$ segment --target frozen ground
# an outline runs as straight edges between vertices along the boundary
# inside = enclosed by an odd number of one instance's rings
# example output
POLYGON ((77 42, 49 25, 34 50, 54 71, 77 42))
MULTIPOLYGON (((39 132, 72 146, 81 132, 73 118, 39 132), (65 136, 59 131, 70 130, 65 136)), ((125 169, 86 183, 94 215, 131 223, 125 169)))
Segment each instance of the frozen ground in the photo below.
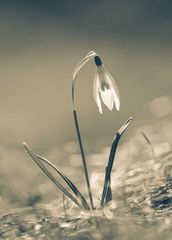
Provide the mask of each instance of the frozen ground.
MULTIPOLYGON (((95 239, 128 239, 156 239, 160 240, 171 239, 172 199, 172 154, 171 150, 172 136, 172 116, 166 105, 166 110, 164 114, 155 107, 161 105, 162 99, 150 103, 149 110, 153 109, 152 114, 148 114, 148 109, 144 110, 144 117, 140 115, 140 120, 136 119, 133 130, 125 133, 127 139, 124 138, 119 147, 114 166, 112 178, 113 200, 111 204, 102 211, 98 210, 90 214, 82 212, 68 201, 64 211, 62 194, 49 181, 41 172, 31 159, 25 153, 22 148, 8 148, 4 146, 0 146, 0 175, 1 179, 0 186, 0 191, 1 195, 0 202, 1 207, 0 224, 0 238, 5 239, 95 239), (145 132, 152 145, 149 145, 140 132, 145 132)), ((68 142, 61 148, 51 150, 45 154, 47 158, 56 164, 56 166, 72 179, 82 192, 85 192, 84 179, 82 175, 82 168, 78 148, 74 142, 68 142)), ((99 147, 103 145, 99 140, 86 143, 93 195, 98 207, 104 178, 103 171, 108 157, 109 147, 99 147)))

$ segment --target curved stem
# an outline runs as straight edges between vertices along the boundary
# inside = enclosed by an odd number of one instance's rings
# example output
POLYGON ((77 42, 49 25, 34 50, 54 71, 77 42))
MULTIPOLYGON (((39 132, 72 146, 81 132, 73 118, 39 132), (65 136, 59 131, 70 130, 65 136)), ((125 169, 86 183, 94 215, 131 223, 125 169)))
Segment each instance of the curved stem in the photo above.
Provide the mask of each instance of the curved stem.
POLYGON ((85 176, 88 192, 89 197, 92 210, 93 208, 94 210, 94 206, 92 194, 90 184, 88 172, 87 167, 85 155, 83 146, 82 141, 81 135, 80 133, 78 121, 77 116, 76 110, 74 108, 73 111, 74 121, 75 125, 77 134, 80 150, 83 163, 84 170, 85 176))
POLYGON ((81 60, 77 65, 74 70, 73 76, 72 87, 72 104, 74 120, 78 140, 81 154, 84 170, 85 176, 88 192, 89 197, 90 201, 91 208, 94 209, 94 206, 92 194, 90 184, 89 178, 86 161, 83 145, 78 122, 76 109, 75 108, 75 82, 77 78, 77 76, 81 68, 91 59, 96 56, 97 56, 96 52, 92 51, 90 51, 86 56, 86 57, 81 60))
POLYGON ((75 80, 73 80, 72 83, 72 106, 73 112, 75 109, 75 87, 74 89, 75 85, 75 80))

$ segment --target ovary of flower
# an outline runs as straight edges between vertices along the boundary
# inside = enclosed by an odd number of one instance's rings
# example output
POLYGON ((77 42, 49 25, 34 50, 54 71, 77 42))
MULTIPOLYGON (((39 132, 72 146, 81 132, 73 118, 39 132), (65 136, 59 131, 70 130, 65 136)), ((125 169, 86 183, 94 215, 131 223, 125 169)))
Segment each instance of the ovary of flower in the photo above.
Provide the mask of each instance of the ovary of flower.
POLYGON ((109 109, 110 110, 112 110, 115 102, 116 109, 119 111, 120 107, 120 100, 119 91, 117 86, 114 80, 102 63, 99 57, 97 56, 96 55, 95 60, 96 67, 95 74, 93 88, 93 93, 94 99, 98 107, 100 113, 102 114, 102 111, 101 98, 103 102, 109 109))

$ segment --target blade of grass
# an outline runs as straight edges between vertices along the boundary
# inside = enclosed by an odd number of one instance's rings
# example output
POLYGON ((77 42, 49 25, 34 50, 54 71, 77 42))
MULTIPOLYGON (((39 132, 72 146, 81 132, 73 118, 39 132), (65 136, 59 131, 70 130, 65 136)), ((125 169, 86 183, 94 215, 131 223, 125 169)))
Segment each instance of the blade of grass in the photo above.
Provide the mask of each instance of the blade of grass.
POLYGON ((132 117, 130 117, 122 126, 118 131, 112 143, 110 152, 108 164, 106 169, 104 185, 103 190, 101 201, 101 208, 103 208, 106 203, 106 198, 109 184, 112 170, 113 164, 115 157, 116 150, 120 139, 122 135, 130 123, 132 119, 132 117))
POLYGON ((151 143, 149 139, 144 132, 140 131, 141 134, 144 138, 148 144, 150 148, 154 159, 157 159, 155 157, 155 153, 151 143))
POLYGON ((75 185, 61 172, 51 163, 46 159, 34 153, 29 147, 26 143, 24 143, 24 147, 26 151, 31 157, 34 161, 46 175, 63 193, 67 196, 78 206, 82 209, 84 208, 85 209, 89 210, 90 208, 88 204, 85 199, 75 185), (44 162, 50 166, 57 174, 63 178, 63 179, 74 193, 79 199, 81 202, 81 203, 75 198, 71 194, 62 184, 58 182, 50 172, 43 164, 43 162, 44 162))

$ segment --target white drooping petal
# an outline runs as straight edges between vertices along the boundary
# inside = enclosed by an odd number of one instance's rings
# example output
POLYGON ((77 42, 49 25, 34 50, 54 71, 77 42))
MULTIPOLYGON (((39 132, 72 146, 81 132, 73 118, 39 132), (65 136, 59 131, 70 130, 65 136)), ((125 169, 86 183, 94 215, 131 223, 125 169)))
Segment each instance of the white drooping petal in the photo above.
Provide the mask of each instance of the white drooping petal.
POLYGON ((107 89, 105 88, 102 92, 101 88, 100 91, 101 97, 103 102, 109 109, 110 110, 112 111, 114 103, 114 99, 112 90, 111 89, 107 89))
POLYGON ((103 65, 100 66, 99 67, 98 65, 97 70, 98 86, 99 92, 103 102, 109 109, 110 110, 112 110, 113 109, 114 101, 113 93, 111 89, 110 90, 110 85, 105 72, 104 69, 103 65))
POLYGON ((97 67, 96 69, 94 78, 93 89, 93 96, 96 103, 98 107, 100 113, 102 114, 102 109, 101 102, 99 94, 99 80, 97 71, 97 67))
POLYGON ((83 66, 91 59, 97 55, 94 51, 90 51, 85 57, 85 58, 82 59, 77 65, 74 70, 73 75, 73 82, 75 80, 78 74, 78 73, 83 66))
POLYGON ((120 96, 119 91, 117 85, 115 81, 107 70, 103 65, 102 68, 104 72, 104 77, 108 83, 113 95, 113 97, 117 111, 119 111, 120 107, 120 96))

